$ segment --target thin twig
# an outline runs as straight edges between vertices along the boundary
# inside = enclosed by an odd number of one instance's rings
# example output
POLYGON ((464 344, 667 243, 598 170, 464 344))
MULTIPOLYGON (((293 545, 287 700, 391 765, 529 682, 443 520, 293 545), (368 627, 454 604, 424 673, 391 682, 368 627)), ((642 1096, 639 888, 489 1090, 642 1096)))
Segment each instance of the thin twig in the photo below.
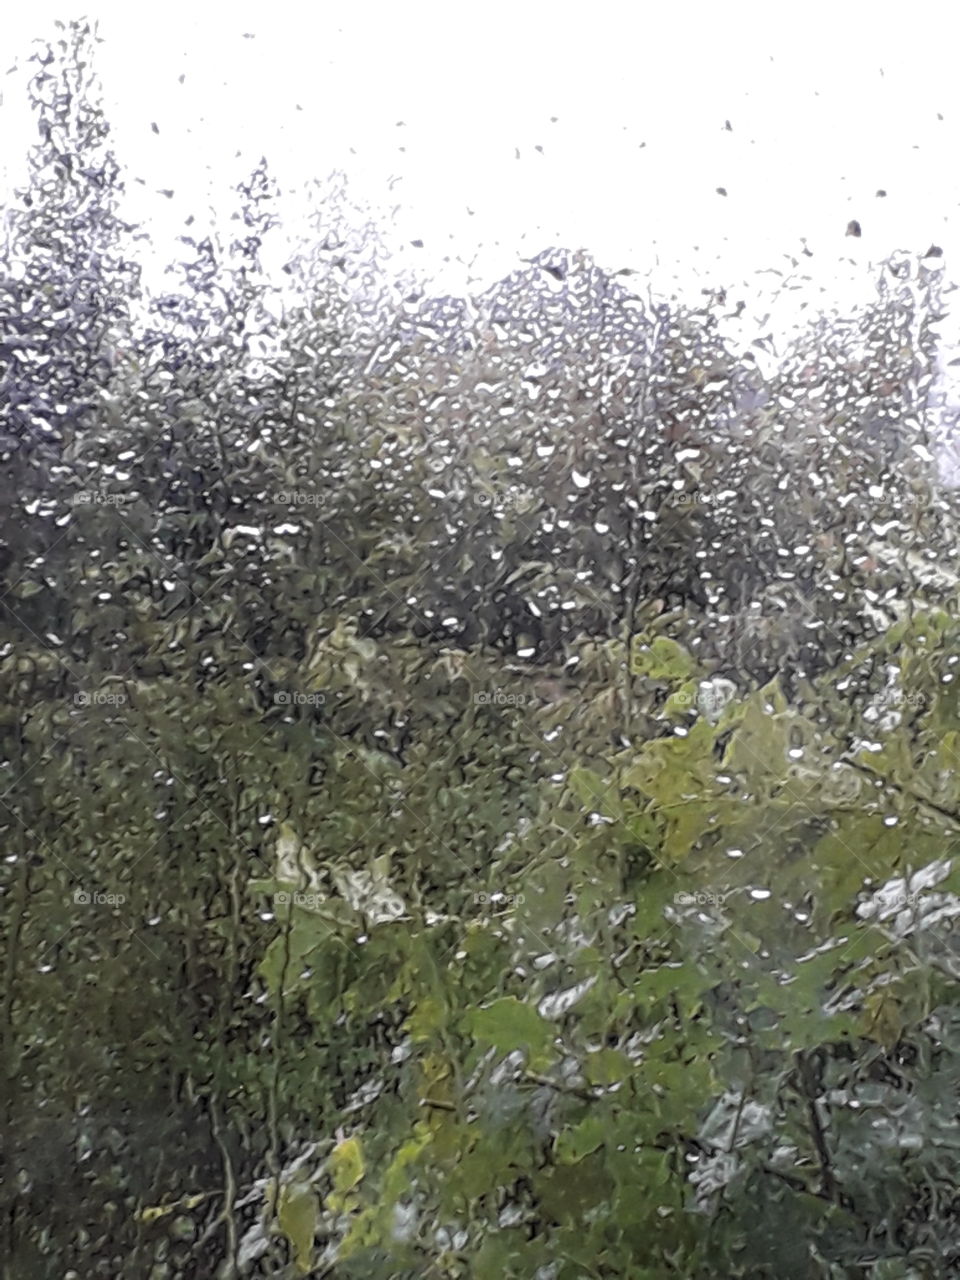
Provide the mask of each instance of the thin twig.
POLYGON ((568 1086, 553 1080, 549 1077, 529 1071, 524 1073, 524 1079, 530 1082, 553 1089, 554 1091, 576 1097, 584 1101, 593 1102, 600 1100, 603 1094, 574 1086, 568 1086))

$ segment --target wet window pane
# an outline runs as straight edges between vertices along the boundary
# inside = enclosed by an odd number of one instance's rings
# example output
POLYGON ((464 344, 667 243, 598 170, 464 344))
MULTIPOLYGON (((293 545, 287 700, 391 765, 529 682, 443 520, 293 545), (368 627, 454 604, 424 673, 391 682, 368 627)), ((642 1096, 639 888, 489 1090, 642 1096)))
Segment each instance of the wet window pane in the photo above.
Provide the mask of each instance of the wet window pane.
POLYGON ((960 402, 952 259, 957 133, 951 42, 942 15, 909 31, 839 10, 830 21, 676 11, 317 10, 105 14, 99 26, 12 15, 0 120, 0 462, 0 777, 4 1192, 0 1239, 5 1277, 533 1277, 951 1277, 960 1257, 953 1195, 960 1058, 957 929, 960 402))

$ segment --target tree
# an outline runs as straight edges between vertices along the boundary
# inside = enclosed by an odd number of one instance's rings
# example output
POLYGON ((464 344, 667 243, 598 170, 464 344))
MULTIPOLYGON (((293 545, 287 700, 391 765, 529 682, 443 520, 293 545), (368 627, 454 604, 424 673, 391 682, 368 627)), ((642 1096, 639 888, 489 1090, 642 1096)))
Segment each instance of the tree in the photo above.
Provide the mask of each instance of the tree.
POLYGON ((0 658, 6 857, 0 870, 6 1062, 4 1280, 23 1275, 477 1277, 951 1276, 960 1253, 952 1184, 957 1080, 954 838, 959 825, 953 552, 956 510, 908 447, 885 447, 894 424, 921 440, 937 281, 899 260, 863 316, 823 316, 767 382, 722 340, 714 309, 637 298, 583 252, 544 251, 482 295, 458 300, 390 290, 336 204, 318 209, 320 247, 291 261, 281 307, 261 254, 278 214, 265 163, 238 190, 238 235, 194 243, 170 294, 128 311, 116 167, 100 185, 88 157, 107 139, 92 79, 76 80, 82 25, 40 62, 44 140, 8 262, 7 445, 28 503, 5 523, 8 628, 0 658), (64 218, 71 238, 61 260, 94 273, 77 283, 42 248, 64 218), (64 506, 81 485, 118 500, 64 506))

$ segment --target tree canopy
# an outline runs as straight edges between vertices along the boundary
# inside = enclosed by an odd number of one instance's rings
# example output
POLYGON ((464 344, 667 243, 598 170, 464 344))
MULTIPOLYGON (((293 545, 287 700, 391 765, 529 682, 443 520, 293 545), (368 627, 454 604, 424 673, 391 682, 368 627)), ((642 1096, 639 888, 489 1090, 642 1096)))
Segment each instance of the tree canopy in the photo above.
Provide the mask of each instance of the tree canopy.
POLYGON ((280 215, 267 161, 238 189, 234 238, 189 240, 169 294, 140 287, 141 234, 123 219, 123 185, 93 71, 94 37, 78 23, 38 55, 31 91, 40 135, 0 269, 0 446, 11 501, 0 518, 3 1036, 4 1278, 67 1277, 650 1278, 952 1277, 960 1260, 955 1174, 960 1053, 955 845, 960 825, 956 499, 932 466, 932 407, 941 268, 906 252, 884 263, 870 308, 814 318, 772 374, 723 337, 723 303, 643 298, 586 252, 547 247, 494 287, 460 299, 384 286, 375 308, 354 287, 373 270, 331 196, 318 204, 316 242, 288 264, 283 306, 261 255, 280 215))

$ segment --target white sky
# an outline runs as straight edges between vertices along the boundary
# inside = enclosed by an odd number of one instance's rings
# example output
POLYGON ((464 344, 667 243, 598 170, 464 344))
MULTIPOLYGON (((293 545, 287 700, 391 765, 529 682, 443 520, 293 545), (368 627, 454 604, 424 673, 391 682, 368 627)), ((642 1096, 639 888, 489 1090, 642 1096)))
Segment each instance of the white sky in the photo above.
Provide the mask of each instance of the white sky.
MULTIPOLYGON (((586 246, 605 267, 651 268, 728 286, 730 300, 756 301, 753 272, 799 252, 803 236, 816 256, 800 259, 802 270, 842 297, 867 289, 865 265, 900 247, 923 252, 932 241, 945 248, 947 274, 958 249, 960 78, 957 74, 949 5, 711 3, 513 3, 298 4, 170 3, 146 7, 93 0, 89 5, 41 4, 4 13, 0 52, 10 66, 57 17, 83 12, 100 21, 100 66, 118 154, 147 185, 129 184, 132 215, 152 219, 160 244, 209 205, 208 183, 223 192, 265 153, 285 190, 343 168, 359 198, 387 214, 387 236, 399 263, 431 272, 445 290, 463 288, 470 272, 487 284, 545 245, 586 246), (862 222, 862 240, 843 236, 851 217, 862 222), (175 189, 172 201, 152 194, 159 188, 175 189)), ((27 135, 20 75, 0 79, 0 163, 13 183, 27 135)))

